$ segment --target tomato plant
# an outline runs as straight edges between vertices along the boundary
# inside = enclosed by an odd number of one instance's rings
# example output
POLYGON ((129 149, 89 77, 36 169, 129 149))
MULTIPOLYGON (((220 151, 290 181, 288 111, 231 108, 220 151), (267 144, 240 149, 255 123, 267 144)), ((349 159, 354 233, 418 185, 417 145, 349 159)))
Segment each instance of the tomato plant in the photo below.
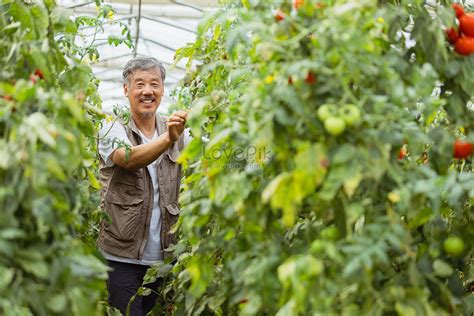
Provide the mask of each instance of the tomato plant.
POLYGON ((283 22, 274 21, 273 10, 292 11, 292 2, 229 1, 227 5, 202 21, 198 40, 177 52, 177 59, 198 60, 199 67, 190 72, 177 92, 178 106, 191 108, 189 121, 194 139, 180 158, 186 168, 182 198, 183 212, 178 229, 182 237, 174 251, 179 255, 176 264, 170 268, 164 297, 175 306, 174 314, 268 315, 468 315, 472 307, 472 244, 474 233, 472 222, 473 186, 472 161, 453 159, 453 143, 458 137, 472 143, 474 124, 470 103, 472 99, 474 59, 457 54, 446 42, 444 30, 454 25, 453 9, 444 2, 428 3, 417 1, 306 1, 283 22), (340 133, 341 128, 327 131, 328 120, 342 120, 340 110, 347 103, 360 110, 360 122, 340 133), (443 243, 450 236, 457 236, 465 242, 464 251, 457 257, 450 256, 443 243), (317 74, 317 83, 309 86, 305 81, 309 70, 317 74), (216 103, 210 98, 214 91, 222 92, 223 97, 216 103), (400 149, 409 146, 411 152, 398 160, 400 149), (271 48, 272 54, 262 54, 262 47, 271 48))
POLYGON ((0 80, 0 185, 0 315, 101 315, 103 310, 100 304, 107 268, 98 257, 93 242, 97 221, 101 215, 97 209, 99 184, 96 178, 95 132, 99 121, 104 116, 100 110, 100 98, 97 92, 98 83, 84 57, 97 51, 94 42, 84 46, 79 45, 80 26, 101 26, 111 8, 97 0, 98 17, 72 16, 72 11, 55 5, 54 1, 3 1, 0 5, 2 14, 0 20, 1 37, 0 46, 0 65, 2 70, 0 80))

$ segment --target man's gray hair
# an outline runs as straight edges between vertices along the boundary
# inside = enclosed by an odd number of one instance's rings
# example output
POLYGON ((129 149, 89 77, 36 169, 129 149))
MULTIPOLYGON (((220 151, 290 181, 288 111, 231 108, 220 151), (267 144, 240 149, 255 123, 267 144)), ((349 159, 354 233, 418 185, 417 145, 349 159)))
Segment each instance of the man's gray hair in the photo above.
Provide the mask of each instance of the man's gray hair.
POLYGON ((166 71, 164 67, 161 62, 159 62, 156 58, 150 57, 138 57, 128 61, 125 66, 122 74, 123 80, 125 84, 129 85, 130 81, 130 77, 135 71, 140 70, 148 70, 153 68, 157 68, 160 72, 163 85, 166 77, 166 71))

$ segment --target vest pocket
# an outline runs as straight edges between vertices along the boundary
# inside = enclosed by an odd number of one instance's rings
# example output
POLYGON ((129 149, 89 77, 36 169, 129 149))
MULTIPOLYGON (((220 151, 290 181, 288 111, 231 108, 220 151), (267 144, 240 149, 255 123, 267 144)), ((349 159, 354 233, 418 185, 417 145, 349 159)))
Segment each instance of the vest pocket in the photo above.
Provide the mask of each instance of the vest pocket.
MULTIPOLYGON (((166 217, 164 220, 166 220, 166 224, 165 226, 167 231, 169 232, 169 231, 177 222, 179 218, 180 212, 180 208, 178 203, 176 202, 170 202, 165 208, 167 212, 166 217)), ((172 235, 174 238, 174 234, 167 234, 171 237, 172 235)))
POLYGON ((169 214, 175 216, 180 214, 180 208, 177 202, 172 202, 165 207, 169 214))
POLYGON ((106 198, 106 209, 112 222, 105 224, 105 230, 109 232, 116 239, 124 241, 129 241, 135 238, 140 219, 140 215, 144 200, 142 197, 135 197, 125 196, 115 193, 109 192, 106 198))
POLYGON ((169 257, 171 253, 168 249, 172 244, 173 246, 177 242, 175 233, 171 233, 171 230, 177 222, 179 218, 180 210, 179 204, 176 202, 172 202, 165 206, 166 211, 162 229, 165 229, 166 233, 165 232, 163 240, 164 248, 164 252, 165 258, 169 257))

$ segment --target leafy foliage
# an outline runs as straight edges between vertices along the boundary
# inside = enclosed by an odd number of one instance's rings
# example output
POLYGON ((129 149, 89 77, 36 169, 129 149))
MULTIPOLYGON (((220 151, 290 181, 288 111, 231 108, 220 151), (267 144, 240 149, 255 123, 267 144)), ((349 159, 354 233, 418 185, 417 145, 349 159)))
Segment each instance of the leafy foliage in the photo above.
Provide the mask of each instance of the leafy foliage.
POLYGON ((446 41, 444 30, 454 24, 454 12, 445 2, 427 3, 420 1, 301 1, 297 10, 287 2, 231 1, 201 22, 197 41, 178 51, 177 59, 188 58, 189 68, 193 62, 200 64, 188 76, 177 94, 180 106, 191 108, 190 124, 194 138, 181 158, 186 170, 182 200, 184 211, 178 227, 183 238, 174 251, 179 255, 162 298, 173 306, 174 314, 259 315, 469 315, 473 308, 472 280, 472 260, 474 179, 471 160, 453 160, 453 143, 457 137, 474 142, 472 102, 474 58, 457 55, 446 41), (362 114, 360 123, 346 127, 342 134, 334 137, 315 113, 326 103, 341 109, 346 104, 354 104, 362 114), (455 257, 445 252, 442 242, 452 234, 463 239, 466 245, 462 255, 455 257), (272 15, 277 8, 279 17, 272 15))
POLYGON ((96 256, 93 243, 100 212, 97 208, 99 183, 96 178, 95 135, 99 120, 104 117, 100 110, 100 98, 97 93, 98 81, 93 75, 90 67, 83 57, 96 51, 94 40, 83 47, 76 41, 82 26, 101 26, 111 8, 98 2, 98 17, 72 17, 69 10, 55 5, 53 1, 5 1, 1 3, 0 27, 2 35, 0 42, 0 97, 0 209, 0 315, 98 315, 101 310, 99 303, 105 283, 106 267, 96 256))

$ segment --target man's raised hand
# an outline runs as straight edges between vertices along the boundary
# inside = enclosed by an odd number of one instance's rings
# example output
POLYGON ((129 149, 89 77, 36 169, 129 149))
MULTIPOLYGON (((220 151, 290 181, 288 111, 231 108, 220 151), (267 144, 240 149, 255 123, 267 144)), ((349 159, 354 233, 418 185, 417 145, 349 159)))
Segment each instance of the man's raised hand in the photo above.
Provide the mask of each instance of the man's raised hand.
POLYGON ((173 142, 177 141, 179 137, 183 132, 185 127, 188 112, 184 111, 180 110, 180 111, 175 112, 169 116, 167 126, 168 124, 168 131, 170 140, 173 142))

